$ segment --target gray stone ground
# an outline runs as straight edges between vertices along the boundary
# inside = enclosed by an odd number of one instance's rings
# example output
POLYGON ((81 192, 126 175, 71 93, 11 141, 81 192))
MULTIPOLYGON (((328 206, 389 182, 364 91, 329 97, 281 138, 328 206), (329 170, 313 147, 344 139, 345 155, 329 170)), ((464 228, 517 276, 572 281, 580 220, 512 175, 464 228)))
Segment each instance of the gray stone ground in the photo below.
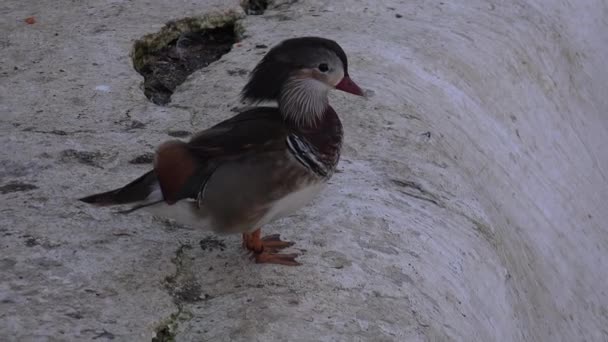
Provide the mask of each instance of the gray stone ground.
POLYGON ((67 1, 3 0, 0 7, 0 335, 4 341, 46 341, 87 340, 150 341, 160 329, 178 341, 420 341, 608 341, 608 174, 608 67, 608 5, 601 1, 360 1, 275 1, 264 15, 244 17, 245 39, 221 60, 189 77, 166 108, 149 103, 141 89, 142 77, 134 71, 129 54, 135 40, 159 30, 166 21, 226 9, 240 10, 237 1, 67 1), (117 215, 113 209, 95 209, 74 201, 80 196, 124 184, 148 169, 128 162, 167 139, 169 130, 196 131, 232 115, 231 108, 239 105, 237 95, 247 78, 238 70, 250 70, 267 49, 255 49, 256 44, 272 45, 285 38, 301 35, 320 35, 338 40, 350 57, 352 77, 372 94, 368 101, 335 93, 330 100, 344 121, 346 136, 344 158, 330 186, 310 207, 264 229, 295 241, 304 265, 297 268, 253 264, 241 249, 238 236, 220 237, 141 214, 117 215), (29 26, 22 19, 34 15, 37 23, 29 26))

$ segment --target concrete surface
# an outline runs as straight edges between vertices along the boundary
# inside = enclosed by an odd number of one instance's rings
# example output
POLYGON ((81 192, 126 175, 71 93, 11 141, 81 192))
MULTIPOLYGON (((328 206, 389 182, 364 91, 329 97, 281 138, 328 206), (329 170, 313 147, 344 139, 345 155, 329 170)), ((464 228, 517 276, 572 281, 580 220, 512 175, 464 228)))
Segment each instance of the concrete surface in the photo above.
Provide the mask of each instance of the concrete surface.
POLYGON ((219 61, 189 77, 166 108, 153 105, 142 95, 141 76, 133 70, 129 53, 135 40, 159 30, 166 21, 226 9, 240 10, 237 1, 28 1, 4 0, 0 6, 0 336, 6 341, 47 341, 86 340, 149 341, 155 336, 182 341, 452 341, 608 341, 608 177, 608 67, 608 5, 601 1, 360 1, 275 1, 264 15, 244 17, 245 39, 219 61), (349 54, 352 78, 374 95, 366 101, 335 93, 330 100, 344 121, 346 137, 343 159, 330 187, 312 205, 293 216, 264 228, 297 242, 304 265, 297 268, 252 264, 240 248, 239 236, 219 237, 142 214, 118 215, 111 209, 94 209, 75 201, 79 196, 121 185, 148 169, 128 162, 167 139, 170 130, 196 131, 229 116, 247 76, 237 70, 250 70, 267 49, 254 48, 258 44, 273 45, 285 37, 317 35, 337 39, 349 54), (29 15, 37 18, 33 26, 23 22, 29 15))

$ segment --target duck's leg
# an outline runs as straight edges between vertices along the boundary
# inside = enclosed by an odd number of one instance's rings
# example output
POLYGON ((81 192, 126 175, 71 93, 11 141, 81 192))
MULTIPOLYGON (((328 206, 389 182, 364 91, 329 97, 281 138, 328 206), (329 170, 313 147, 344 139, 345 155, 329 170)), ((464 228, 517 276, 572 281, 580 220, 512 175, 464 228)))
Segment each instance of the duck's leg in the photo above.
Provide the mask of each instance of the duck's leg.
POLYGON ((269 263, 293 266, 301 265, 295 259, 298 254, 280 254, 275 252, 293 245, 293 242, 286 241, 282 241, 279 234, 274 234, 261 238, 261 229, 258 229, 251 233, 243 233, 243 246, 250 251, 253 252, 253 257, 257 263, 269 263))

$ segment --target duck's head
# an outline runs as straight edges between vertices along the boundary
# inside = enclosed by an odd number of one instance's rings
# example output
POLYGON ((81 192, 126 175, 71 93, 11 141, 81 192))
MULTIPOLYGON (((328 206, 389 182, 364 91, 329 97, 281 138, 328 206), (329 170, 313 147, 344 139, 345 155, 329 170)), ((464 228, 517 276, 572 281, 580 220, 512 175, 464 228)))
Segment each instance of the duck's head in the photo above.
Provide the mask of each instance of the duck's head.
POLYGON ((256 67, 242 92, 243 99, 255 102, 270 100, 276 100, 284 116, 300 122, 311 122, 323 115, 327 106, 327 93, 332 89, 338 89, 356 95, 363 96, 363 92, 360 87, 349 78, 346 53, 335 41, 317 37, 302 37, 285 40, 271 49, 256 67))

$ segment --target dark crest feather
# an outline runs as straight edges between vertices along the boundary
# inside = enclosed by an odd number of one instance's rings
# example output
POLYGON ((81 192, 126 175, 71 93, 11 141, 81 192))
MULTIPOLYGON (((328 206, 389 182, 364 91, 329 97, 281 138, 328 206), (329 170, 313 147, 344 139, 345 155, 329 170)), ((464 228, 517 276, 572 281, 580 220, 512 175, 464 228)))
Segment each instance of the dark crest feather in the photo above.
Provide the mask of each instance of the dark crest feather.
POLYGON ((347 66, 347 58, 345 52, 335 41, 318 37, 300 37, 286 40, 275 46, 269 51, 255 68, 252 73, 248 82, 243 89, 241 95, 243 99, 253 101, 277 100, 279 96, 280 90, 283 84, 294 70, 304 67, 307 62, 307 56, 312 53, 317 49, 326 49, 334 52, 342 62, 345 74, 348 75, 347 66))

